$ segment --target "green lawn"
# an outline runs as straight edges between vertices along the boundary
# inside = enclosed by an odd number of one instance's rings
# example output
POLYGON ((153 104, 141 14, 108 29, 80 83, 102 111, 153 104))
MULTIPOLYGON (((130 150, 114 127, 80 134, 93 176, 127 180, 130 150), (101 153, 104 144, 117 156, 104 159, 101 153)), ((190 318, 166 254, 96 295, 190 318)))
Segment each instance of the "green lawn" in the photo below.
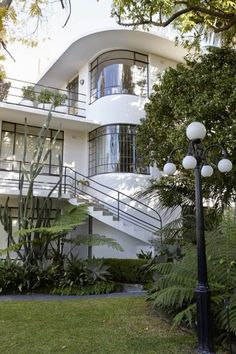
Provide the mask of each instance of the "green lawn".
POLYGON ((170 326, 153 315, 149 306, 142 297, 126 298, 89 299, 42 302, 0 302, 0 353, 5 354, 57 354, 61 353, 72 354, 161 354, 167 353, 171 354, 194 353, 195 337, 178 330, 171 330, 170 326))

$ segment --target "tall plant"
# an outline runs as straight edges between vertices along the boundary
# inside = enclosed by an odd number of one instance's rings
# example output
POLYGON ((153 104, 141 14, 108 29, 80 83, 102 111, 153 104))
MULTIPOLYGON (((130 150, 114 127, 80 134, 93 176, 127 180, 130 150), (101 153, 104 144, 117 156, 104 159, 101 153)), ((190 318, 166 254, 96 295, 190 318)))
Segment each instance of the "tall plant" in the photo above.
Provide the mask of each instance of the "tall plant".
MULTIPOLYGON (((59 130, 55 135, 54 139, 49 147, 45 152, 46 141, 52 116, 50 111, 48 116, 39 133, 35 146, 32 159, 30 163, 26 162, 27 145, 28 141, 27 128, 27 121, 25 121, 25 128, 22 167, 20 173, 19 188, 18 211, 17 225, 18 231, 25 229, 29 229, 50 226, 50 221, 54 212, 52 204, 52 195, 56 190, 58 193, 58 199, 60 200, 61 193, 62 167, 61 159, 59 157, 59 176, 58 180, 45 197, 36 197, 34 194, 35 181, 44 168, 50 153, 54 146, 59 130), (27 188, 26 196, 24 193, 27 188)), ((8 246, 7 251, 14 250, 20 259, 25 263, 34 263, 39 260, 43 260, 48 251, 51 240, 42 232, 31 231, 25 235, 19 234, 18 240, 13 237, 13 216, 9 205, 10 197, 8 197, 4 206, 0 205, 0 220, 8 236, 8 246)), ((58 203, 56 214, 60 212, 60 203, 58 203)))

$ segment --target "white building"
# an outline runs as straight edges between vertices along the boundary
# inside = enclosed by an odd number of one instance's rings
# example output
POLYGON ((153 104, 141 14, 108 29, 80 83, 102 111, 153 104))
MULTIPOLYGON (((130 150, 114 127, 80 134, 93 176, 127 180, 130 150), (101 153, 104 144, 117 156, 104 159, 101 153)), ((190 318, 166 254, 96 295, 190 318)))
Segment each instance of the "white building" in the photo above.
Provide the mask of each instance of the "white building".
MULTIPOLYGON (((146 185, 151 177, 159 177, 159 170, 140 165, 136 154, 135 141, 136 128, 141 118, 145 116, 144 105, 159 74, 170 66, 175 67, 177 63, 183 61, 184 50, 175 46, 171 41, 147 32, 119 29, 113 29, 88 34, 73 42, 45 73, 34 86, 37 93, 47 88, 52 91, 66 94, 67 100, 61 105, 53 109, 53 117, 48 141, 52 140, 59 127, 61 131, 54 148, 49 157, 47 166, 40 177, 34 191, 35 195, 43 196, 47 194, 49 189, 58 179, 58 153, 63 157, 63 176, 62 197, 73 203, 80 203, 83 199, 93 201, 93 206, 89 207, 90 218, 86 228, 89 233, 105 235, 118 241, 125 251, 121 252, 104 247, 93 247, 92 254, 97 257, 135 258, 137 252, 151 250, 151 244, 156 232, 167 220, 163 220, 163 215, 158 214, 152 202, 138 199, 135 192, 146 185)), ((10 195, 10 207, 17 213, 19 190, 19 180, 23 153, 22 143, 25 117, 27 117, 30 137, 27 149, 27 158, 30 163, 36 137, 48 113, 48 105, 23 100, 21 88, 30 84, 11 79, 11 87, 7 97, 0 102, 1 139, 0 156, 0 198, 2 204, 10 195)), ((1 247, 7 244, 7 235, 1 225, 1 247)), ((88 250, 83 248, 82 255, 87 256, 88 250)), ((52 194, 55 203, 58 196, 52 194)))

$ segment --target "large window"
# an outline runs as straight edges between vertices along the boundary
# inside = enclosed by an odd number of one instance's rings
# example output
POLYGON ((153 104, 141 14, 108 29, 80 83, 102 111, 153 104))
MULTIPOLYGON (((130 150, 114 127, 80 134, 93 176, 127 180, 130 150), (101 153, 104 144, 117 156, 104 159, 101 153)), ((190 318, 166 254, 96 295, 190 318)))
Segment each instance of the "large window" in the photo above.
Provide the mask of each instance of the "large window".
MULTIPOLYGON (((6 122, 3 122, 2 125, 1 145, 1 149, 0 156, 1 156, 0 167, 1 169, 14 170, 19 170, 20 166, 18 161, 23 161, 24 141, 24 135, 25 129, 24 125, 6 122), (8 162, 4 161, 5 159, 10 161, 8 162), (16 161, 11 163, 10 160, 16 161)), ((55 144, 49 155, 44 168, 42 172, 49 174, 59 174, 58 162, 58 156, 63 156, 63 142, 64 136, 62 131, 57 136, 55 144)), ((34 150, 36 145, 39 132, 41 128, 32 126, 27 126, 27 141, 26 162, 31 162, 33 157, 34 150)), ((44 153, 48 149, 55 136, 57 131, 52 129, 47 132, 48 134, 46 139, 46 143, 44 147, 44 153)))
POLYGON ((112 50, 97 57, 91 64, 91 102, 92 102, 101 97, 112 94, 131 94, 146 97, 148 94, 148 59, 147 55, 127 50, 112 50))
POLYGON ((137 127, 135 125, 117 124, 113 124, 98 128, 91 132, 89 136, 89 176, 104 173, 126 172, 133 173, 149 174, 148 168, 140 166, 136 151, 136 131, 137 127))

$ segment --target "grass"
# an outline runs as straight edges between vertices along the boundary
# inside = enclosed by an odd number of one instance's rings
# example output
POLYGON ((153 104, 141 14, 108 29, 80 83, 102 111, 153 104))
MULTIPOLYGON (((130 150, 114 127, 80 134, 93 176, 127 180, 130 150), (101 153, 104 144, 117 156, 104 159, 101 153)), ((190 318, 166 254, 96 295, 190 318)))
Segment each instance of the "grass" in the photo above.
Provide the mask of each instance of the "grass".
POLYGON ((189 334, 176 329, 171 329, 169 325, 159 319, 151 312, 150 305, 146 303, 143 297, 91 299, 40 302, 36 301, 28 302, 0 302, 0 353, 7 354, 94 354, 177 354, 194 353, 195 338, 189 334))

